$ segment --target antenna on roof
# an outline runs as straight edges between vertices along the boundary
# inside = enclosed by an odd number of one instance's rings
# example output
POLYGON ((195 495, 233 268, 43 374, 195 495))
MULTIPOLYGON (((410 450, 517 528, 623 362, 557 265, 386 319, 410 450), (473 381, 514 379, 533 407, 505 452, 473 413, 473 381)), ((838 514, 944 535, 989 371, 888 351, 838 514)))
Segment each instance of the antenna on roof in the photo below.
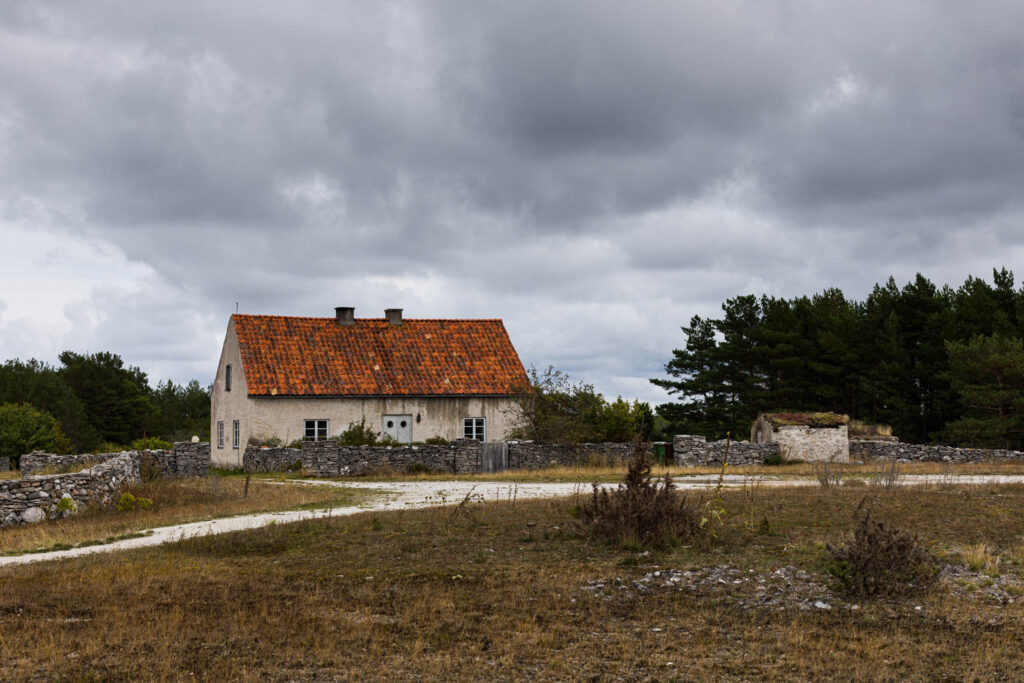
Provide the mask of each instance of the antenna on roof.
POLYGON ((237 301, 236 303, 236 314, 238 313, 238 309, 239 305, 237 301))

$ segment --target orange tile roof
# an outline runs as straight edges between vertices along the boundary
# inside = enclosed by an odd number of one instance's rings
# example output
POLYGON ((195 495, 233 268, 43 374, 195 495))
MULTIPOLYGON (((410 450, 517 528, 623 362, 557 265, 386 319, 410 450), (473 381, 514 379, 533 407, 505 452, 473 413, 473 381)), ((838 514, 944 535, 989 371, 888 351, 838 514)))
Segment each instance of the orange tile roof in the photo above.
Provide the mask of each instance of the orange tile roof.
POLYGON ((527 381, 525 371, 500 319, 458 320, 404 320, 400 326, 391 325, 384 319, 356 319, 352 326, 339 326, 334 319, 237 314, 233 316, 249 395, 338 396, 399 395, 442 395, 459 396, 508 394, 527 381))

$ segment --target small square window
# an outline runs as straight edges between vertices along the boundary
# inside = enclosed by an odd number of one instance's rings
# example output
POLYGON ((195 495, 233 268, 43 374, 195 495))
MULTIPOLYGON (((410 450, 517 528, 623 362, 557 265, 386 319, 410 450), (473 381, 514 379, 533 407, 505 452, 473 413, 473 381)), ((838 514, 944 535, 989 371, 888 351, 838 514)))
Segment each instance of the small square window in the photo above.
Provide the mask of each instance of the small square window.
POLYGON ((325 419, 307 419, 304 423, 304 428, 305 440, 317 441, 326 439, 328 436, 329 421, 325 419))
POLYGON ((464 432, 464 438, 485 441, 485 418, 464 418, 463 424, 464 432))

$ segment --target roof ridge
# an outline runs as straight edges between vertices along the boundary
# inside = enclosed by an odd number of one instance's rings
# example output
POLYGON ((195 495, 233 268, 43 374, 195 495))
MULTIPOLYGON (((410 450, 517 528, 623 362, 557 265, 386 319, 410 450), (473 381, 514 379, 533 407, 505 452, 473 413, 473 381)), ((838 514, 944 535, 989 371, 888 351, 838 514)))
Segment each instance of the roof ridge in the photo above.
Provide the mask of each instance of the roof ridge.
MULTIPOLYGON (((253 314, 238 313, 232 314, 234 317, 263 318, 280 318, 298 320, 323 320, 332 321, 336 318, 332 316, 301 316, 270 314, 253 314)), ((403 318, 403 322, 502 322, 503 318, 403 318)), ((383 317, 377 318, 365 317, 353 318, 357 321, 378 321, 385 322, 389 319, 383 317)))

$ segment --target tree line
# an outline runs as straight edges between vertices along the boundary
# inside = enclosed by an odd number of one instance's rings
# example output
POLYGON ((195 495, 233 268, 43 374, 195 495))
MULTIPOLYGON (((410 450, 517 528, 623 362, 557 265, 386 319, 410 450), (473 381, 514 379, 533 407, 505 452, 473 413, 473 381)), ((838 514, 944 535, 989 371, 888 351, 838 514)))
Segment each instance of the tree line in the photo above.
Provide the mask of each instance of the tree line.
POLYGON ((509 438, 530 440, 543 443, 570 443, 628 442, 638 435, 646 440, 651 438, 655 428, 655 416, 649 404, 638 401, 629 402, 620 396, 610 402, 590 384, 574 380, 566 373, 549 366, 543 370, 532 367, 527 370, 527 382, 516 390, 508 410, 511 426, 509 438))
POLYGON ((59 357, 60 365, 55 367, 36 360, 9 360, 0 366, 0 456, 16 457, 35 448, 65 452, 87 452, 123 447, 141 438, 156 437, 167 441, 186 440, 196 435, 208 440, 210 413, 210 389, 194 380, 183 386, 166 380, 151 388, 146 373, 134 366, 126 366, 121 357, 108 351, 85 355, 66 350, 59 357))
POLYGON ((847 298, 839 288, 790 299, 745 294, 724 301, 720 317, 693 316, 684 328, 685 347, 675 350, 665 368, 668 377, 650 380, 680 399, 656 408, 674 432, 700 434, 719 439, 727 433, 743 438, 757 414, 765 410, 832 411, 868 422, 889 424, 902 440, 917 443, 940 441, 971 446, 1024 449, 1024 287, 1015 290, 1013 273, 1004 268, 993 271, 992 283, 970 276, 958 289, 936 285, 920 274, 900 288, 891 276, 885 284, 877 284, 864 302, 847 298))

